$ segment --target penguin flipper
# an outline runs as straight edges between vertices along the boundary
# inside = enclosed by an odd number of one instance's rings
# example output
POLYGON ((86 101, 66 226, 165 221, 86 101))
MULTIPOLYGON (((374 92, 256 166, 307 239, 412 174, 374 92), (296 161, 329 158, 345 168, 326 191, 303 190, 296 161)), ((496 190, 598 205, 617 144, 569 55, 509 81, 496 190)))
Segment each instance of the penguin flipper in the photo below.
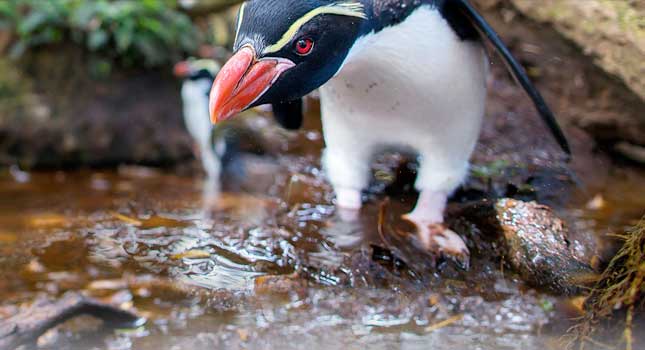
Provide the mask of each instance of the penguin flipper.
POLYGON ((285 102, 281 102, 272 104, 273 113, 276 120, 282 127, 288 130, 296 130, 302 127, 303 123, 303 102, 302 98, 291 101, 285 102))
POLYGON ((571 155, 569 144, 554 115, 537 89, 530 80, 525 70, 512 54, 494 30, 469 2, 468 0, 448 0, 445 6, 454 6, 452 10, 456 11, 467 18, 468 20, 486 40, 490 42, 495 49, 502 58, 508 69, 516 80, 524 89, 533 102, 542 119, 549 128, 554 137, 563 151, 569 156, 571 155))

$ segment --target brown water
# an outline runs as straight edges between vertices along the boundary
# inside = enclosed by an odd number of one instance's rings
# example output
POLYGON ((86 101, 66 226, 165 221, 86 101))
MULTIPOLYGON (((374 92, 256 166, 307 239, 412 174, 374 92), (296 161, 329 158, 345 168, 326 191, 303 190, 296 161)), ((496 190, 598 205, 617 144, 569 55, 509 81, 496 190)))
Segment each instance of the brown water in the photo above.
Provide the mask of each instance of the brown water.
MULTIPOLYGON (((463 272, 449 263, 436 266, 427 254, 416 248, 408 227, 396 218, 412 206, 412 195, 395 194, 387 204, 386 225, 394 227, 385 239, 377 227, 378 211, 386 196, 377 190, 356 220, 341 220, 331 203, 333 195, 317 163, 320 134, 310 132, 299 135, 314 141, 312 149, 299 149, 278 157, 253 158, 245 162, 246 174, 225 184, 223 191, 198 177, 181 176, 144 168, 123 167, 116 171, 88 171, 35 173, 5 172, 0 179, 0 317, 16 313, 16 306, 40 296, 57 296, 67 291, 79 291, 133 309, 149 321, 137 330, 100 330, 90 322, 67 324, 41 338, 42 346, 59 349, 96 348, 119 349, 303 348, 508 349, 557 349, 571 314, 568 301, 533 290, 501 267, 497 258, 474 255, 471 271, 463 272)), ((586 193, 576 192, 560 211, 574 230, 598 237, 625 228, 641 216, 645 207, 645 177, 641 171, 615 169, 606 185, 586 193), (597 193, 603 198, 602 205, 586 207, 586 203, 597 193)), ((376 177, 387 181, 394 172, 383 161, 376 177)))

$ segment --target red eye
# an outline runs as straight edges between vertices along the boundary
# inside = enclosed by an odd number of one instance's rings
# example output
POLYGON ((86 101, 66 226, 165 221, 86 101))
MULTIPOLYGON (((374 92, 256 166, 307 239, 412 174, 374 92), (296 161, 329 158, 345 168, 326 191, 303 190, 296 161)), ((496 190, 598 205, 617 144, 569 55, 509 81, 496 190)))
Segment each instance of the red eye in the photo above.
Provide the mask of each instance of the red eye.
POLYGON ((296 42, 295 46, 295 50, 298 55, 305 56, 309 54, 312 51, 314 44, 313 40, 308 38, 303 38, 305 39, 300 39, 296 42))

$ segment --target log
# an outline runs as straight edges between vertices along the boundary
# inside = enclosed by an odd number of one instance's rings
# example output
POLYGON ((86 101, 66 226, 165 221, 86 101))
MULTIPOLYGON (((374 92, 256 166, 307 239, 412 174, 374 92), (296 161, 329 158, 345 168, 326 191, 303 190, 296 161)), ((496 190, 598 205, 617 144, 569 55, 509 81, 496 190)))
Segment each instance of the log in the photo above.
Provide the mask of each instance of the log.
POLYGON ((35 343, 40 336, 50 329, 70 319, 80 315, 90 315, 98 318, 112 326, 131 328, 140 326, 145 323, 144 319, 132 313, 70 291, 57 300, 38 299, 32 305, 19 312, 15 315, 4 320, 0 320, 0 350, 13 350, 22 345, 35 343))
POLYGON ((184 0, 179 2, 180 7, 182 11, 186 13, 192 17, 198 17, 215 13, 222 11, 232 6, 242 2, 244 0, 201 0, 197 1, 193 0, 184 0))

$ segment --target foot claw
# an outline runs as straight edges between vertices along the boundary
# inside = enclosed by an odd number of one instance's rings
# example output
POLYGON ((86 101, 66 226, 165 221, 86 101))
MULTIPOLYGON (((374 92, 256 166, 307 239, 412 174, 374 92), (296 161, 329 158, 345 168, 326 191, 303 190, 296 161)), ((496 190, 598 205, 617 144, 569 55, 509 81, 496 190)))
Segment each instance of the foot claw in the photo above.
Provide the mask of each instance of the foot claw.
POLYGON ((439 223, 429 224, 420 224, 416 223, 419 238, 425 249, 429 251, 437 254, 456 263, 459 267, 465 270, 469 270, 470 256, 469 251, 463 240, 453 231, 449 229, 443 224, 439 223))

